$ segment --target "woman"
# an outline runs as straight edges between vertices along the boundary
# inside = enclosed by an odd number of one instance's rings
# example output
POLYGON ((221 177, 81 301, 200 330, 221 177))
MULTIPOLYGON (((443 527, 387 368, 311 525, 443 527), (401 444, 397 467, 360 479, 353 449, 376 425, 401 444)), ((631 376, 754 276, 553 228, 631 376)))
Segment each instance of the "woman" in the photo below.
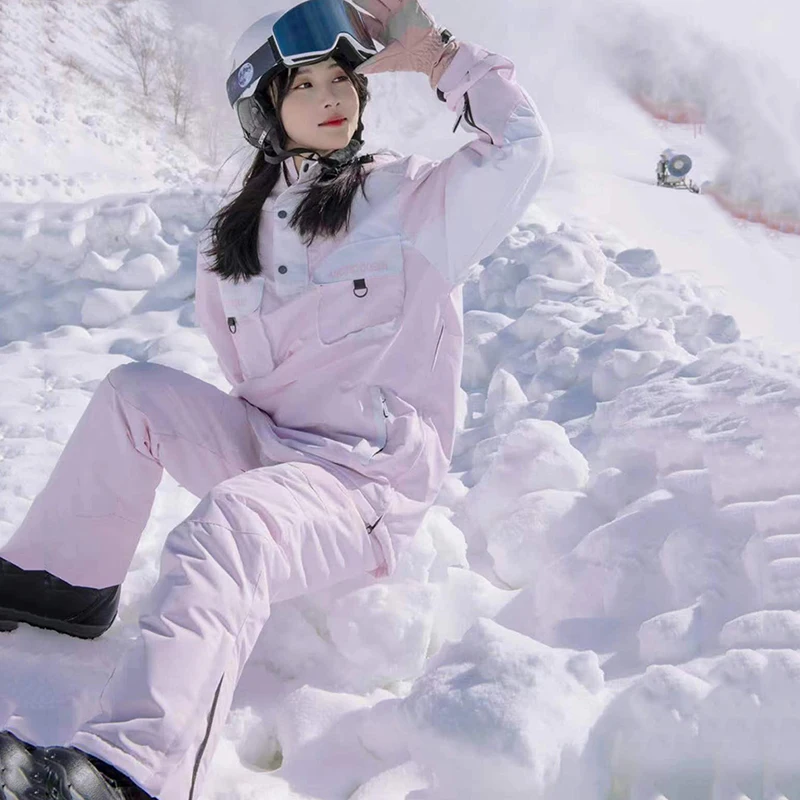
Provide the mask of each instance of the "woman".
POLYGON ((184 373, 157 364, 133 363, 112 370, 94 395, 47 484, 3 553, 0 617, 11 626, 23 620, 74 635, 97 636, 114 621, 119 592, 164 468, 202 501, 167 537, 158 581, 140 620, 141 635, 115 670, 101 697, 101 712, 76 732, 67 748, 32 748, 9 734, 0 735, 0 753, 17 779, 49 784, 52 798, 70 798, 68 783, 91 797, 190 800, 198 796, 239 677, 273 602, 322 589, 354 577, 392 575, 400 548, 412 537, 445 478, 452 454, 463 345, 461 286, 472 264, 489 255, 518 221, 545 178, 553 155, 550 138, 529 95, 515 82, 513 62, 476 45, 454 40, 413 0, 358 0, 371 17, 361 17, 343 0, 309 0, 289 12, 270 15, 247 30, 237 46, 228 91, 246 137, 258 149, 241 191, 217 213, 198 251, 196 313, 233 388, 229 395, 184 373), (386 151, 358 158, 369 72, 419 70, 475 139, 442 162, 386 151), (315 25, 301 25, 309 12, 315 25))

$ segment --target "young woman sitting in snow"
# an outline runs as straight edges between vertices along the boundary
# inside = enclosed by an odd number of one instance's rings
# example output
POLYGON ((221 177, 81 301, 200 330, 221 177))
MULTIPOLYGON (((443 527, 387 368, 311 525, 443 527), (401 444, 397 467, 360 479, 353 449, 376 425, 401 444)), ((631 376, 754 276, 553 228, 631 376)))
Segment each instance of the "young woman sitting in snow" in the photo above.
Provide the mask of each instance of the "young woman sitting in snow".
POLYGON ((159 578, 140 621, 141 634, 102 690, 100 713, 82 725, 66 747, 28 748, 10 733, 0 734, 0 761, 17 766, 0 779, 49 783, 50 798, 70 798, 70 783, 86 796, 115 800, 151 796, 169 800, 197 798, 245 663, 274 603, 368 574, 377 579, 394 573, 398 551, 414 534, 439 491, 452 457, 463 348, 462 285, 471 266, 491 253, 516 224, 545 178, 552 156, 550 139, 530 95, 515 81, 514 63, 477 45, 454 40, 413 0, 356 0, 372 17, 362 16, 343 0, 312 0, 262 19, 241 36, 228 89, 247 139, 258 148, 241 192, 217 214, 198 250, 196 313, 233 388, 230 394, 168 366, 135 362, 115 368, 99 386, 45 487, 0 558, 0 618, 10 629, 21 621, 91 639, 115 620, 121 584, 149 515, 163 468, 202 501, 166 538, 159 578), (419 70, 475 139, 441 162, 387 151, 359 158, 369 72, 419 70), (335 27, 323 54, 286 66, 296 36, 324 36, 325 22, 335 27), (298 24, 310 10, 314 28, 298 24))

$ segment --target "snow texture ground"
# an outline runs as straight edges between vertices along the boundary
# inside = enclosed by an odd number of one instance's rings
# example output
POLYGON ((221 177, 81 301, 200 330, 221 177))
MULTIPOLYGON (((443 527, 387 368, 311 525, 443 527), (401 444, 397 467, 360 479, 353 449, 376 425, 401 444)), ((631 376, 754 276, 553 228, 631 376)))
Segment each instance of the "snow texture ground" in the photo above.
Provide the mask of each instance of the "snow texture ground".
MULTIPOLYGON (((614 69, 590 74, 587 63, 538 75, 566 58, 553 44, 526 59, 517 34, 490 27, 479 36, 475 9, 461 34, 511 55, 555 134, 557 161, 548 186, 504 243, 477 267, 464 292, 466 342, 459 428, 451 474, 395 575, 376 584, 359 581, 276 605, 238 687, 204 798, 287 800, 565 800, 799 800, 796 744, 800 726, 800 375, 796 240, 727 218, 710 198, 656 188, 653 169, 661 148, 684 146, 712 178, 738 155, 725 138, 652 123, 617 87, 614 69), (585 77, 593 102, 565 103, 585 77)), ((143 128, 124 139, 123 177, 99 160, 96 173, 75 162, 58 137, 51 152, 54 194, 33 180, 38 144, 24 147, 50 124, 20 100, 0 133, 21 155, 0 178, 0 542, 9 538, 45 481, 93 391, 111 368, 132 359, 167 364, 228 390, 210 345, 193 322, 195 240, 225 189, 178 146, 136 163, 130 151, 150 134, 143 128), (178 164, 165 181, 162 166, 178 164)), ((24 626, 0 637, 0 723, 41 744, 58 744, 91 714, 114 664, 137 633, 138 614, 157 577, 158 555, 169 532, 198 501, 166 474, 122 592, 120 618, 103 638, 87 642, 24 626)), ((375 80, 371 149, 418 131, 402 149, 442 157, 454 149, 448 117, 411 75, 375 80), (393 101, 401 86, 411 99, 400 119, 393 101)), ((507 8, 529 23, 534 42, 554 32, 570 37, 577 3, 526 10, 509 0, 507 8)), ((650 47, 653 19, 646 3, 637 11, 639 41, 650 47)), ((87 165, 109 151, 82 138, 78 150, 87 165)), ((19 5, 17 23, 30 32, 41 7, 19 5)), ((444 1, 431 7, 441 20, 455 4, 444 1)), ((737 69, 746 70, 749 56, 732 49, 737 69)))

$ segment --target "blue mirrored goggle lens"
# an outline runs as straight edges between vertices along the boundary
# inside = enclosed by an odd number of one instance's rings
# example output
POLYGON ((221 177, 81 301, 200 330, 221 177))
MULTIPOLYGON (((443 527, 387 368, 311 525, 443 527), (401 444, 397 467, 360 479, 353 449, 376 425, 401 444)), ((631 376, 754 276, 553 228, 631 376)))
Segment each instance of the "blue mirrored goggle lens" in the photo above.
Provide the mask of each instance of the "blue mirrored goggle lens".
POLYGON ((277 64, 279 58, 296 59, 298 63, 312 63, 316 55, 318 60, 333 49, 342 34, 348 35, 366 58, 375 53, 377 49, 357 9, 342 0, 308 0, 286 12, 273 26, 273 37, 260 48, 235 72, 229 76, 226 87, 230 104, 234 105, 248 87, 257 81, 277 64))
POLYGON ((353 7, 341 0, 308 0, 288 11, 275 23, 273 31, 279 51, 284 58, 297 58, 306 55, 311 56, 328 52, 334 47, 340 34, 348 34, 356 42, 366 49, 374 51, 375 47, 361 17, 353 7))

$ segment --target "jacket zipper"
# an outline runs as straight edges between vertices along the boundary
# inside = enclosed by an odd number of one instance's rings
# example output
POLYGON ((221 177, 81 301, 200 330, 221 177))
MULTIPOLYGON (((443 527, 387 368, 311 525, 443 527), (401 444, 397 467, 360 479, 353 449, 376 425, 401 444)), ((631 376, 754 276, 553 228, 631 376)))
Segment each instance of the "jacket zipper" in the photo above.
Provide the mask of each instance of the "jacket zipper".
MULTIPOLYGON (((465 92, 464 97, 464 107, 457 119, 452 132, 455 132, 463 116, 469 125, 487 134, 491 138, 490 134, 475 123, 472 112, 469 100, 468 92, 465 92)), ((439 98, 443 100, 443 96, 439 98)))
POLYGON ((193 769, 192 780, 189 797, 189 800, 193 800, 196 780, 198 769, 209 738, 214 715, 220 691, 224 677, 224 672, 217 687, 208 717, 207 726, 204 738, 199 748, 193 769))

